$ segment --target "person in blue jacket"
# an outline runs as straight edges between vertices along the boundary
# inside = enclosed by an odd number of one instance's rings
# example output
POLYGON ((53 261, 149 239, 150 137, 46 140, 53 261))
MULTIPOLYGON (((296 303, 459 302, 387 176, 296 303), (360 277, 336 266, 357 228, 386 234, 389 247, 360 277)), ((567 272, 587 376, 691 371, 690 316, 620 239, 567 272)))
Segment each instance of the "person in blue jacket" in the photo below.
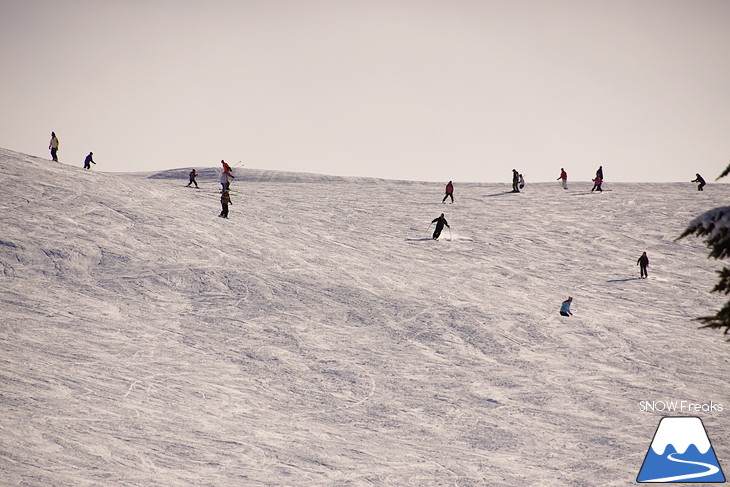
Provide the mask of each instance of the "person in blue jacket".
POLYGON ((560 309, 560 315, 568 317, 568 316, 572 316, 572 314, 570 310, 570 306, 573 300, 573 298, 572 297, 568 297, 568 299, 564 301, 563 302, 560 309))

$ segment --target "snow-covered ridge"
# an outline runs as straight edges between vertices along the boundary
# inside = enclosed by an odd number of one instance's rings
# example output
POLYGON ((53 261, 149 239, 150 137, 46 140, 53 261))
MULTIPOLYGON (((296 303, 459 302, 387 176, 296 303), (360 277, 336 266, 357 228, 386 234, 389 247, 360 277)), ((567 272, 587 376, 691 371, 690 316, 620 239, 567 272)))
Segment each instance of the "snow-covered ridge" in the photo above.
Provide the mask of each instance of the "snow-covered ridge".
MULTIPOLYGON (((698 329, 692 318, 720 307, 724 297, 710 294, 718 265, 698 238, 675 239, 695 216, 728 200, 730 185, 709 185, 702 194, 689 184, 608 184, 605 194, 590 194, 590 184, 528 184, 523 194, 509 194, 509 184, 455 184, 455 204, 441 204, 444 184, 267 174, 245 168, 234 182, 230 220, 216 218, 220 208, 217 178, 200 177, 200 190, 186 188, 188 167, 159 176, 101 173, 102 163, 90 171, 0 149, 4 187, 0 195, 0 475, 6 485, 285 486, 490 485, 507 486, 626 485, 633 481, 660 416, 639 411, 639 401, 681 396, 698 401, 730 404, 724 368, 728 349, 719 333, 698 329), (443 211, 451 226, 436 243, 428 224, 443 211), (649 280, 640 280, 636 261, 644 250, 650 255, 649 280), (558 316, 559 303, 569 295, 574 297, 571 319, 558 316)), ((730 425, 719 412, 703 418, 720 461, 730 452, 730 425)))

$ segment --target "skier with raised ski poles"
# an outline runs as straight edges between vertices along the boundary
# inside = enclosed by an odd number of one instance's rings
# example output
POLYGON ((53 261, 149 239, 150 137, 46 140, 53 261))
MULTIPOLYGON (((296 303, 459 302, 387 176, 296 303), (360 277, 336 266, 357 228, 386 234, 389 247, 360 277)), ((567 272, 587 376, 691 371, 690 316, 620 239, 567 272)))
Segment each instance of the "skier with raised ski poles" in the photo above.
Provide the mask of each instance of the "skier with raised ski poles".
POLYGON ((223 160, 221 160, 222 168, 222 172, 220 182, 222 186, 221 192, 230 190, 230 180, 235 178, 232 172, 232 168, 223 160))
POLYGON ((443 212, 439 217, 433 220, 429 226, 429 229, 432 224, 436 223, 436 227, 432 239, 437 241, 443 229, 444 225, 450 229, 450 227, 444 216, 443 212))
POLYGON ((445 189, 445 195, 441 203, 445 203, 446 199, 450 197, 451 201, 452 205, 454 201, 453 194, 453 185, 452 181, 449 181, 445 189))

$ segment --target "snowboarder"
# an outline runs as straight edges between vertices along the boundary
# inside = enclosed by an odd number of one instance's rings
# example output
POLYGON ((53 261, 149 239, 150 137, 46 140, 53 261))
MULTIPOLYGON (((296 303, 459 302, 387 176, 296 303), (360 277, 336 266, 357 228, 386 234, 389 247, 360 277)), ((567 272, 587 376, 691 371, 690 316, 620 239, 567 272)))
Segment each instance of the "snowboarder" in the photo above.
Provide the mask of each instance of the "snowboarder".
POLYGON ((523 175, 521 174, 519 174, 519 189, 523 189, 525 185, 525 181, 523 175))
POLYGON ((572 314, 570 310, 570 306, 573 300, 573 298, 572 297, 568 297, 568 299, 562 302, 562 304, 560 310, 560 315, 563 316, 572 316, 572 314))
POLYGON ((519 174, 517 170, 513 168, 512 187, 512 192, 515 193, 519 193, 519 174))
POLYGON ((452 205, 454 201, 453 194, 453 185, 452 181, 449 181, 445 189, 445 195, 441 203, 445 203, 446 199, 450 197, 451 201, 452 205))
POLYGON ((228 219, 228 204, 232 204, 229 193, 228 191, 224 191, 221 196, 221 200, 222 210, 218 217, 220 217, 228 219))
POLYGON ((602 182, 602 178, 595 176, 597 177, 593 179, 594 186, 591 191, 592 193, 596 190, 599 190, 597 191, 602 192, 602 187, 601 189, 602 182))
POLYGON ((436 223, 436 227, 432 237, 434 240, 438 240, 444 226, 451 228, 450 227, 444 216, 443 212, 438 218, 432 220, 431 224, 436 223))
POLYGON ((690 182, 695 182, 699 183, 698 186, 698 191, 703 191, 703 188, 706 184, 705 180, 702 177, 699 173, 696 173, 696 179, 695 179, 690 182))
POLYGON ((55 134, 55 132, 51 132, 51 139, 49 143, 49 147, 53 162, 58 162, 57 153, 59 147, 59 143, 58 139, 55 134))
POLYGON ((561 172, 559 178, 558 176, 557 180, 561 180, 563 188, 567 190, 567 177, 568 179, 567 172, 563 169, 565 168, 561 168, 561 172))
POLYGON ((640 265, 641 278, 644 279, 648 278, 648 275, 647 268, 649 264, 649 260, 646 252, 645 251, 637 261, 637 265, 640 265))
POLYGON ((194 184, 197 189, 199 187, 196 181, 197 173, 195 169, 193 168, 189 174, 189 182, 187 186, 188 187, 190 187, 192 183, 193 184, 194 184))
POLYGON ((91 169, 91 163, 96 164, 94 160, 93 162, 93 152, 90 152, 86 157, 84 163, 84 169, 91 169))

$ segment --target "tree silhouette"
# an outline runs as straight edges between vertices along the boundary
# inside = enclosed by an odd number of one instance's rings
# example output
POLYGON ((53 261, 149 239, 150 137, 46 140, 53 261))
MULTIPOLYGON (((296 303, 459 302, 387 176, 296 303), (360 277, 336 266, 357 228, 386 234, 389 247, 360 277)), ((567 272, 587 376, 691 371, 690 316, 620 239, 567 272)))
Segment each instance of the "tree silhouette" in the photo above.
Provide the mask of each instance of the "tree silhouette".
MULTIPOLYGON (((719 260, 730 256, 730 206, 712 209, 700 215, 690 222, 688 227, 677 240, 681 239, 689 235, 695 235, 699 237, 706 237, 705 243, 711 249, 709 256, 719 260)), ((714 315, 695 318, 695 320, 703 323, 703 328, 711 328, 724 329, 724 335, 730 334, 730 300, 714 315)), ((730 269, 726 267, 716 272, 719 277, 719 281, 711 291, 726 294, 730 293, 730 269)), ((716 180, 730 174, 730 165, 729 165, 716 180)))

